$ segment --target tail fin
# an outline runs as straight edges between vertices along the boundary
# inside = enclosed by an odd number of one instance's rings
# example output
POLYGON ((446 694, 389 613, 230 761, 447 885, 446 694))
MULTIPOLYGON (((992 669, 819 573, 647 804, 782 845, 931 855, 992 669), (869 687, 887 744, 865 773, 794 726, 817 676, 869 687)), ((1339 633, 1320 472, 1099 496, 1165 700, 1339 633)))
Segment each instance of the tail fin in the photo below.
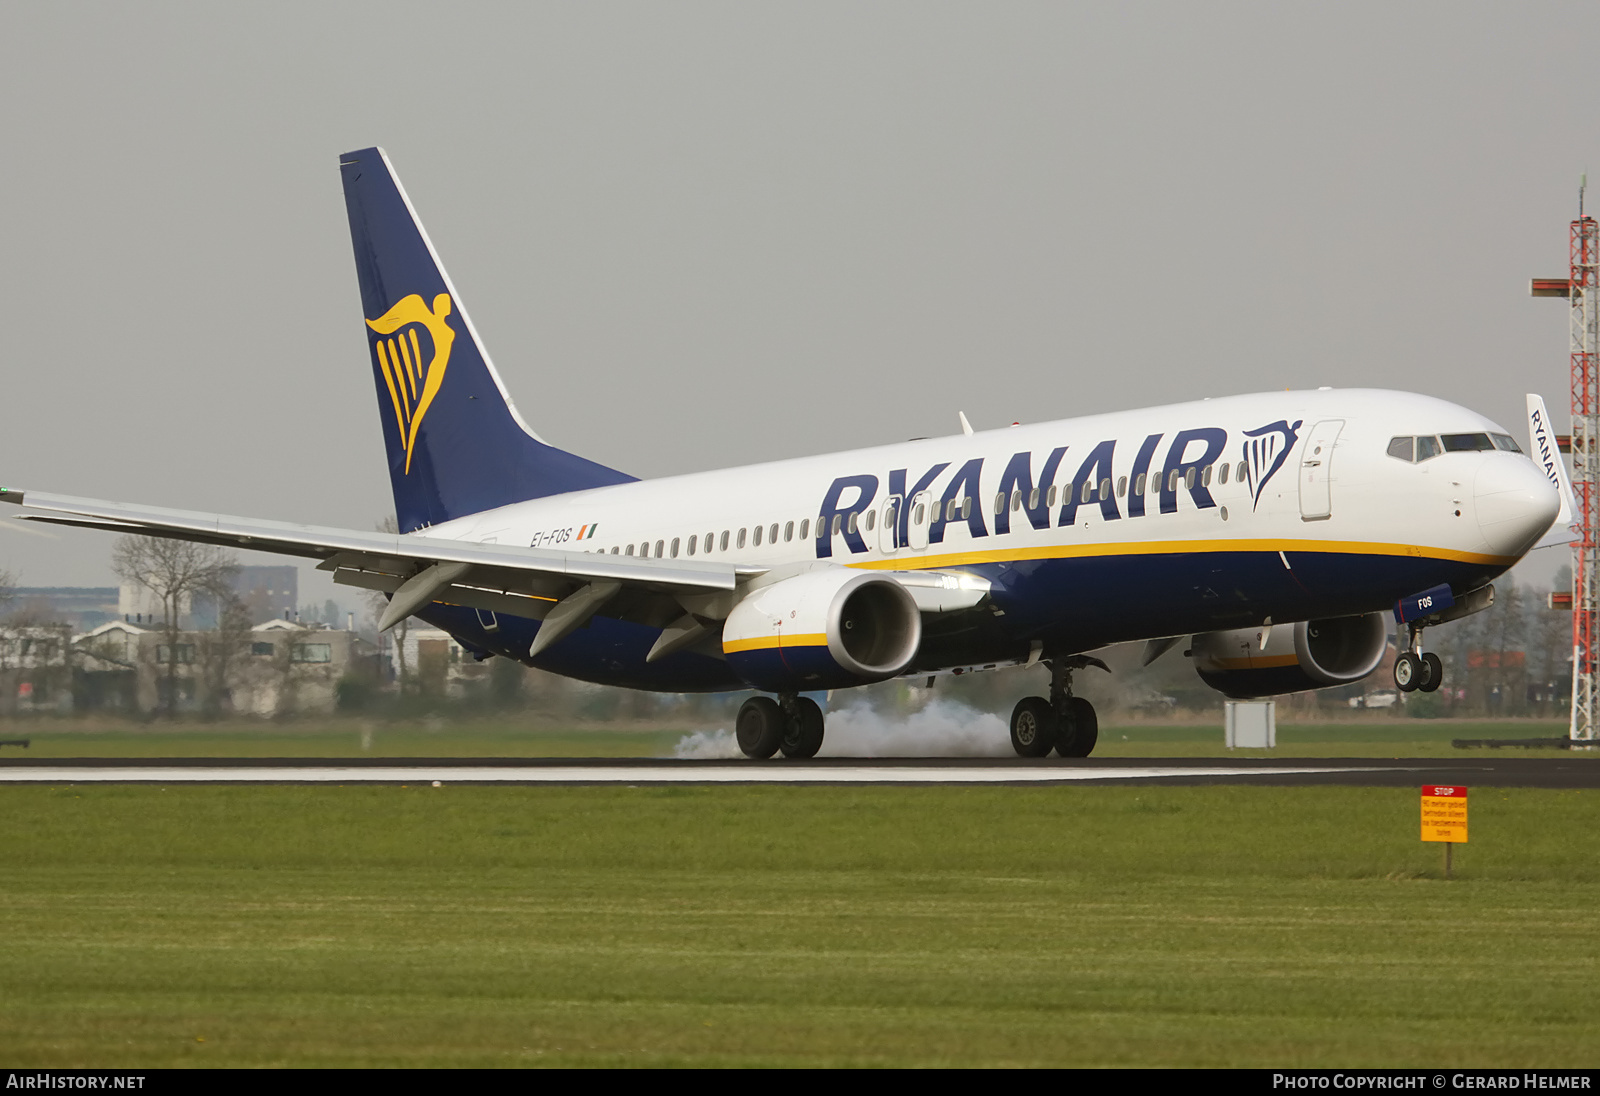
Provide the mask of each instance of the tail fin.
POLYGON ((371 148, 342 155, 340 165, 399 527, 406 531, 525 499, 632 481, 632 477, 544 443, 518 414, 383 150, 371 148))
POLYGON ((1560 506, 1556 519, 1547 533, 1532 547, 1539 548, 1568 544, 1582 538, 1569 527, 1578 517, 1575 497, 1563 456, 1559 451, 1556 435, 1543 399, 1537 394, 1529 393, 1525 396, 1529 426, 1530 456, 1559 492, 1560 506))

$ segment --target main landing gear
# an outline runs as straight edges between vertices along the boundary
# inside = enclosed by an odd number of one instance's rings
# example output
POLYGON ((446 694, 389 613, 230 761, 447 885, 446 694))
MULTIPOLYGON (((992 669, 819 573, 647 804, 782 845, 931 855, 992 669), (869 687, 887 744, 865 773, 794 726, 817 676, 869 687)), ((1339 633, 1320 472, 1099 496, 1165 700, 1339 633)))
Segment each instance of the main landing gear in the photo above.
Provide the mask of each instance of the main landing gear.
POLYGON ((741 750, 748 758, 765 760, 781 750, 786 758, 803 759, 815 757, 824 739, 824 716, 819 706, 809 698, 790 693, 780 695, 777 701, 765 696, 751 697, 741 706, 736 721, 736 739, 741 750))
POLYGON ((1408 625, 1406 648, 1397 656, 1394 666, 1393 675, 1396 686, 1402 692, 1420 691, 1433 692, 1439 688, 1443 679, 1443 668, 1441 659, 1434 653, 1421 651, 1422 626, 1414 623, 1408 625))
POLYGON ((1016 705, 1011 718, 1011 740, 1016 753, 1022 757, 1043 758, 1054 750, 1060 757, 1087 757, 1096 746, 1098 735, 1097 715, 1092 705, 1084 698, 1071 695, 1071 677, 1073 670, 1092 665, 1109 670, 1102 661, 1087 655, 1049 661, 1051 673, 1050 698, 1025 697, 1016 705))

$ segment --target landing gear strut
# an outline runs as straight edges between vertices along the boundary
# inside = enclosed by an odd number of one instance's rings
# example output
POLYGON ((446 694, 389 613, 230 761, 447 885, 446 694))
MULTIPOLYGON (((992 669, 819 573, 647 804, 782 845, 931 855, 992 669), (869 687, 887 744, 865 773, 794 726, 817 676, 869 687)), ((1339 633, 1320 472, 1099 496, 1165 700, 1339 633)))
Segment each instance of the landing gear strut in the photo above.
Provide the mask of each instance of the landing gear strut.
POLYGON ((1098 736, 1098 721, 1094 708, 1086 699, 1071 694, 1072 671, 1092 665, 1110 671, 1101 660, 1081 655, 1049 661, 1051 685, 1049 698, 1027 697, 1018 702, 1011 719, 1011 737, 1014 750, 1022 757, 1046 757, 1053 749, 1060 757, 1087 757, 1095 747, 1098 736))
POLYGON ((1393 674, 1396 687, 1403 692, 1419 691, 1432 692, 1439 688, 1443 679, 1443 668, 1441 659, 1434 653, 1421 651, 1423 627, 1415 622, 1407 625, 1406 647, 1396 658, 1393 674))
POLYGON ((802 759, 815 757, 824 739, 824 716, 819 706, 812 699, 792 694, 781 694, 777 701, 765 696, 751 697, 741 706, 736 721, 736 738, 742 753, 753 759, 766 760, 781 750, 785 758, 802 759))

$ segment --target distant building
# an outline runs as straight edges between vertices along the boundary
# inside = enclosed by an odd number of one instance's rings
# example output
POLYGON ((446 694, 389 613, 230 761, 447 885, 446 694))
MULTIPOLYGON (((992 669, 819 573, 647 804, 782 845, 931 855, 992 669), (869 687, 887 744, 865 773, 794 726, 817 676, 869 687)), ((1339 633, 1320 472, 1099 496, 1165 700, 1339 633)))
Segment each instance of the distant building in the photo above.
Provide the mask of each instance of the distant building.
POLYGON ((298 594, 298 566, 247 566, 239 568, 234 585, 235 596, 249 608, 249 619, 260 621, 292 619, 299 607, 298 594))
POLYGON ((118 587, 18 587, 12 589, 10 615, 18 619, 39 623, 58 623, 68 625, 77 631, 87 631, 121 616, 118 587))
POLYGON ((220 713, 267 715, 332 712, 337 704, 337 681, 365 658, 369 670, 375 654, 373 647, 349 631, 300 626, 277 618, 256 626, 243 635, 213 631, 182 631, 170 648, 166 632, 116 620, 78 637, 73 646, 77 661, 74 690, 80 708, 151 712, 166 708, 170 666, 180 711, 210 708, 220 713))
MULTIPOLYGON (((240 566, 231 585, 233 596, 245 605, 250 620, 292 619, 298 608, 298 566, 240 566)), ((149 588, 141 584, 124 582, 117 592, 117 616, 123 620, 144 627, 159 627, 165 621, 161 599, 149 588)), ((201 593, 180 602, 180 622, 184 627, 202 630, 216 627, 220 621, 216 598, 201 593)))

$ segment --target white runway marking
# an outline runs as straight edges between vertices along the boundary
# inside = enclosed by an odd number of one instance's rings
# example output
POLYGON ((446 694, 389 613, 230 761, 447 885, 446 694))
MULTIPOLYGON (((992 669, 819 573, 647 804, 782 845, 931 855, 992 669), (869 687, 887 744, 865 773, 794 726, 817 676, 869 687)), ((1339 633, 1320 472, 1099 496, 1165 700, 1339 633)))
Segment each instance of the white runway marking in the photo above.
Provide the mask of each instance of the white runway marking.
POLYGON ((987 766, 809 766, 753 763, 725 765, 697 765, 405 766, 202 766, 0 767, 0 783, 223 783, 458 784, 464 783, 657 784, 730 783, 815 784, 826 783, 933 784, 1044 783, 1182 778, 1253 777, 1394 771, 1404 766, 1355 769, 1344 767, 1281 767, 1263 768, 1176 766, 1075 767, 1044 765, 987 766))

